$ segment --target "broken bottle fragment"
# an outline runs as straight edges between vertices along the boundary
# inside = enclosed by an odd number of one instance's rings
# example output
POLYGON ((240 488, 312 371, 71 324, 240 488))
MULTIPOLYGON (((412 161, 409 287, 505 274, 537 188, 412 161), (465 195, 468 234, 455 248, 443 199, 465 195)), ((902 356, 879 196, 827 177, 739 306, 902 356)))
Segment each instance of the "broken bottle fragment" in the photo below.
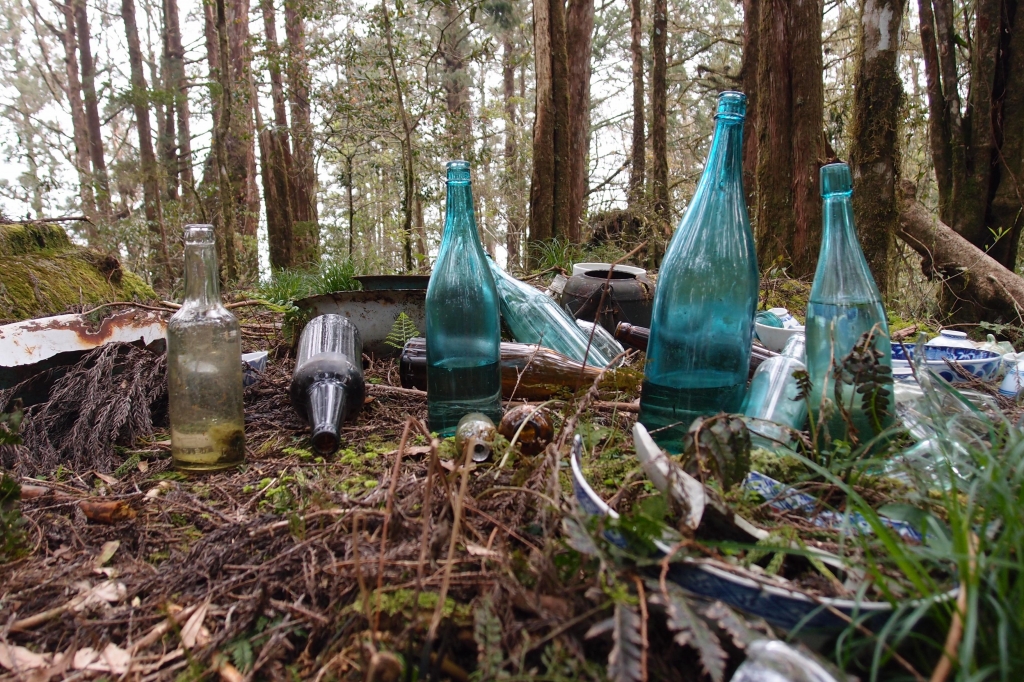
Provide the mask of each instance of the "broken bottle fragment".
POLYGON ((330 454, 338 448, 340 428, 344 421, 354 419, 363 405, 365 390, 361 360, 361 342, 358 330, 345 316, 333 314, 315 317, 305 327, 300 337, 295 368, 290 389, 292 406, 312 426, 311 442, 319 454, 330 454))
POLYGON ((467 446, 472 447, 471 457, 473 461, 478 463, 486 461, 491 455, 497 431, 493 421, 487 416, 481 413, 470 413, 461 418, 456 428, 455 435, 456 448, 461 462, 467 446))
POLYGON ((227 469, 244 462, 245 448, 240 326, 236 318, 221 303, 213 227, 209 225, 188 225, 185 229, 185 296, 181 307, 167 323, 167 368, 172 457, 175 467, 182 470, 200 472, 227 469))
POLYGON ((556 351, 576 361, 599 367, 605 367, 611 360, 594 344, 590 343, 590 335, 581 329, 574 318, 565 311, 551 298, 528 284, 517 279, 504 272, 491 258, 486 258, 497 288, 503 320, 518 343, 537 344, 556 351))
POLYGON ((804 360, 805 336, 799 333, 790 338, 780 356, 771 358, 761 364, 754 374, 741 410, 744 415, 753 418, 748 424, 751 434, 752 443, 756 446, 771 449, 790 440, 790 433, 785 427, 799 431, 806 421, 808 413, 805 401, 797 399, 800 391, 794 372, 805 370, 804 360))

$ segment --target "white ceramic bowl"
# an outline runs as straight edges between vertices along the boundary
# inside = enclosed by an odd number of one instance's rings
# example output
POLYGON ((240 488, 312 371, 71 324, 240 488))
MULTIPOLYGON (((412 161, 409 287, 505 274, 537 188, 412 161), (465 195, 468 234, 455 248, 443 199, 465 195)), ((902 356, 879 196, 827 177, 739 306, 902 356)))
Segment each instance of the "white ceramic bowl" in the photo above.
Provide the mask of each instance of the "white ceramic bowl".
POLYGON ((789 328, 781 328, 763 325, 759 323, 755 323, 755 332, 757 337, 764 346, 770 350, 781 353, 788 339, 795 334, 804 332, 804 326, 789 328))
MULTIPOLYGON (((589 271, 608 271, 613 265, 609 263, 597 263, 590 262, 586 263, 577 263, 572 266, 572 275, 583 275, 589 271)), ((641 275, 646 274, 646 270, 642 268, 634 266, 621 264, 614 265, 615 270, 636 275, 641 275)))

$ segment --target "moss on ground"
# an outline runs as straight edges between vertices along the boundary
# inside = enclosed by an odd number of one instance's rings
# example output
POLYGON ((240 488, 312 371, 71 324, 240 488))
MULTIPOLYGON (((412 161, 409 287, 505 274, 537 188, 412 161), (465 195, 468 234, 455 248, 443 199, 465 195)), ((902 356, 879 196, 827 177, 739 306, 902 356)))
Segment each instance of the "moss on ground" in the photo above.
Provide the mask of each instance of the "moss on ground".
POLYGON ((17 320, 63 313, 73 305, 96 304, 114 301, 147 301, 156 299, 155 291, 139 277, 122 269, 116 258, 73 245, 63 230, 55 225, 0 225, 0 319, 17 320))

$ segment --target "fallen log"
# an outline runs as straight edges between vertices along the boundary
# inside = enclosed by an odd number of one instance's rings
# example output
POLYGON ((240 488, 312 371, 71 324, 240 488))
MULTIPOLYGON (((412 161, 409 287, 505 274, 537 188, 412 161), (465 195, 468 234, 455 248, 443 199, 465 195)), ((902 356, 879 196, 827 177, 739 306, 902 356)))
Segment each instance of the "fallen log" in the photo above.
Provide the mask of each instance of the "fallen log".
POLYGON ((903 198, 898 235, 922 257, 922 270, 929 279, 939 279, 943 289, 940 299, 942 311, 960 322, 986 321, 1024 324, 1024 278, 1009 270, 943 223, 916 199, 916 190, 912 184, 906 181, 902 184, 903 198))

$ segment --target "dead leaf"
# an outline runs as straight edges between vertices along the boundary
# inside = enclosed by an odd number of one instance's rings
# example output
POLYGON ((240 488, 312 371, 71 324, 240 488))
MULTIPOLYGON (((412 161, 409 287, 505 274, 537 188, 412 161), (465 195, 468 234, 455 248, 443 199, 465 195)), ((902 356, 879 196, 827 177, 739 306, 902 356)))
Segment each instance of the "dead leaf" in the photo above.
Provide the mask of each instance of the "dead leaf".
POLYGON ((470 542, 466 542, 466 551, 472 556, 481 557, 492 559, 498 559, 502 556, 499 552, 492 550, 480 545, 470 542))
POLYGON ((104 543, 99 554, 94 563, 94 568, 101 568, 114 556, 120 545, 120 541, 115 540, 104 543))
POLYGON ((149 466, 148 462, 144 460, 140 460, 137 465, 140 472, 144 472, 148 471, 149 466))
POLYGON ((37 669, 50 666, 51 654, 37 654, 24 647, 9 645, 0 641, 0 666, 15 672, 37 669))
POLYGON ((35 485, 22 485, 20 495, 22 500, 33 499, 47 494, 50 492, 49 488, 35 485))
POLYGON ((99 606, 103 607, 120 602, 126 597, 127 591, 124 583, 107 580, 91 588, 87 582, 83 582, 76 584, 82 592, 76 600, 72 600, 71 609, 79 612, 93 606, 99 606))
POLYGON ((86 670, 100 672, 106 672, 118 675, 124 674, 128 671, 131 661, 131 656, 129 652, 109 642, 101 653, 90 647, 80 649, 74 656, 72 667, 77 670, 86 670))
POLYGON ((155 499, 165 492, 169 491, 175 487, 173 482, 169 481, 161 481, 158 485, 150 489, 146 494, 146 499, 155 499))
POLYGON ((134 518, 137 514, 125 500, 86 501, 79 501, 79 506, 90 521, 111 525, 126 520, 134 518))
POLYGON ((94 472, 97 477, 98 478, 109 485, 114 485, 119 481, 115 478, 98 472, 94 472))
POLYGON ((209 608, 210 602, 206 601, 196 610, 186 622, 181 631, 181 641, 183 646, 187 649, 191 649, 197 646, 203 646, 209 642, 209 632, 204 633, 203 622, 207 614, 209 608))
POLYGON ((223 682, 243 682, 244 676, 230 663, 226 662, 221 665, 218 671, 220 678, 223 682))

